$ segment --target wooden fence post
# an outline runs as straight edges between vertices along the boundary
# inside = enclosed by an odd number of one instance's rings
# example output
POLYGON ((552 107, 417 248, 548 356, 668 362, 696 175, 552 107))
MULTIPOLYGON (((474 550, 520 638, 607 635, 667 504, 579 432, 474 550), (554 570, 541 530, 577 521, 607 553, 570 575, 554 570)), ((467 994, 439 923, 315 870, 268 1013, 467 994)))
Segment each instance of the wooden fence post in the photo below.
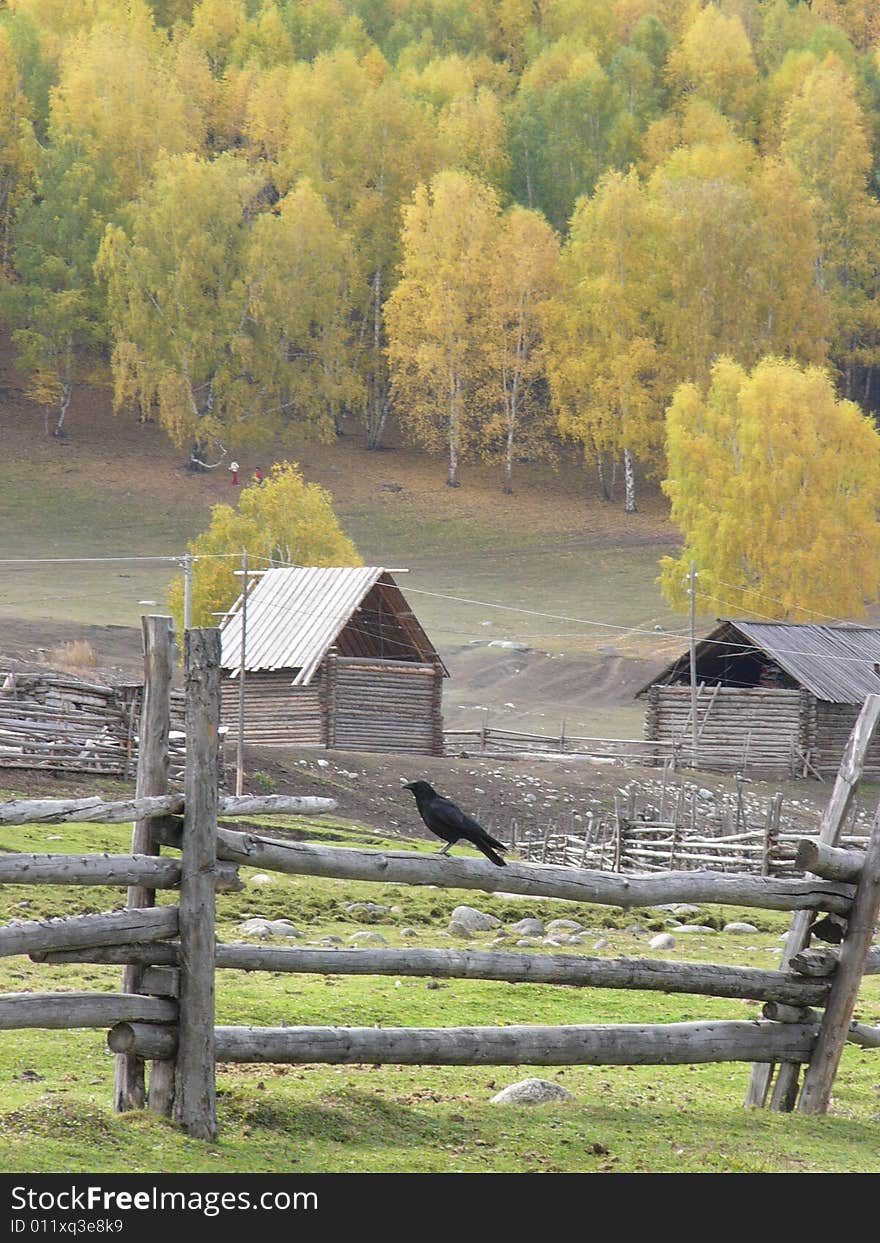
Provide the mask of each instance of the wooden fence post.
POLYGON ((859 881, 840 954, 838 967, 833 978, 831 991, 815 1048, 805 1074, 799 1109, 803 1113, 826 1113, 829 1104, 834 1081, 851 1022, 859 988, 880 910, 880 808, 875 815, 859 881))
MULTIPOLYGON (((857 719, 843 755, 836 780, 820 826, 818 841, 823 844, 834 846, 851 809, 862 773, 868 749, 880 719, 880 695, 868 695, 857 719)), ((814 919, 814 911, 804 910, 795 913, 785 944, 781 965, 786 970, 792 958, 806 947, 809 941, 809 929, 814 919)), ((781 1065, 771 1104, 773 1108, 783 1111, 791 1109, 795 1099, 799 1067, 795 1062, 781 1065)), ((771 1064, 756 1064, 753 1068, 745 1102, 747 1106, 761 1106, 765 1103, 774 1068, 771 1064)))
POLYGON ((212 1140, 217 1135, 215 1066, 215 872, 219 792, 216 781, 220 712, 220 632, 216 629, 194 629, 185 634, 186 725, 187 743, 184 826, 182 844, 182 875, 180 893, 180 1013, 174 1109, 174 1119, 193 1137, 212 1140))
MULTIPOLYGON (((170 725, 170 698, 173 663, 173 623, 170 617, 151 615, 142 618, 144 653, 144 688, 139 737, 136 788, 136 798, 168 794, 168 741, 170 725)), ((115 1062, 114 1109, 118 1112, 144 1107, 145 1102, 145 1077, 143 1060, 133 1055, 117 1054, 115 1062)), ((134 823, 131 849, 133 854, 159 854, 159 848, 154 844, 153 833, 157 823, 155 819, 143 819, 134 823)), ((132 886, 127 890, 127 908, 147 908, 155 905, 155 890, 142 886, 132 886)), ((123 972, 122 989, 124 993, 140 992, 142 968, 127 965, 123 972)))

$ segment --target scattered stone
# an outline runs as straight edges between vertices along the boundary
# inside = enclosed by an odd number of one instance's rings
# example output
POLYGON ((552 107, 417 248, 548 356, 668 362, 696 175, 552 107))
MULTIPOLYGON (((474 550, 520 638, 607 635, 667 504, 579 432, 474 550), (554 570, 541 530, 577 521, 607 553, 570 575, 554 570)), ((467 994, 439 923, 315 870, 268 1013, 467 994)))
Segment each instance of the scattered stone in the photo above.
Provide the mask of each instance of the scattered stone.
POLYGON ((584 931, 584 926, 576 920, 568 919, 556 919, 549 922, 546 926, 546 931, 551 932, 561 931, 566 932, 580 932, 584 931))
POLYGON ((473 939, 473 933, 467 925, 456 920, 452 920, 448 927, 448 931, 451 936, 463 939, 473 939))
POLYGON ((436 990, 440 988, 440 983, 435 979, 428 979, 426 983, 426 988, 430 990, 436 990))
MULTIPOLYGON (((528 652, 530 649, 528 645, 520 642, 507 640, 493 640, 488 642, 488 646, 492 648, 499 648, 504 650, 520 652, 528 652)), ((514 705, 504 705, 512 707, 514 705)))
POLYGON ((328 935, 321 938, 319 943, 325 945, 339 945, 344 944, 343 938, 333 935, 328 935))
POLYGON ((385 914, 389 913, 389 907, 371 902, 347 903, 344 909, 348 914, 352 915, 361 922, 377 922, 385 914))
POLYGON ((259 886, 275 884, 276 882, 274 877, 264 873, 256 873, 249 878, 249 883, 253 885, 259 886))
POLYGON ((654 949, 673 949, 676 943, 674 937, 668 933, 660 933, 649 940, 649 948, 654 949))
POLYGON ((682 924, 677 930, 678 934, 711 933, 715 933, 715 929, 706 925, 690 924, 682 924))
POLYGON ((316 762, 318 767, 322 768, 327 768, 330 766, 330 762, 325 759, 318 759, 316 762))
POLYGON ((503 929, 498 929, 492 942, 495 943, 508 939, 510 939, 510 934, 503 929))
POLYGON ((521 947, 529 947, 534 946, 535 943, 533 939, 524 937, 520 938, 516 941, 516 946, 521 947))
POLYGON ((244 934, 258 937, 265 940, 270 935, 269 928, 270 921, 264 918, 255 917, 239 923, 238 930, 244 934))
POLYGON ((549 946, 560 947, 569 943, 570 938, 564 934, 557 934, 557 937, 549 936, 544 936, 542 943, 549 946))
POLYGON ((742 922, 734 921, 724 925, 722 930, 726 933, 737 934, 751 934, 756 933, 760 930, 755 926, 747 922, 742 922))
POLYGON ((492 1104, 536 1105, 573 1100, 573 1094, 559 1084, 539 1078, 531 1078, 509 1085, 490 1099, 492 1104))
POLYGON ((456 907, 452 912, 450 928, 452 923, 456 923, 464 927, 470 932, 487 931, 501 926, 501 921, 494 916, 469 906, 464 905, 456 907))
POLYGON ((403 937, 413 938, 419 936, 418 932, 413 928, 408 926, 400 929, 400 935, 403 937))
POLYGON ((511 925, 512 931, 517 932, 523 935, 530 935, 543 936, 545 932, 545 927, 543 921, 536 918, 531 917, 524 918, 511 925))
POLYGON ((372 931, 361 931, 353 934, 348 938, 349 942, 358 945, 379 945, 383 946, 388 943, 379 933, 372 931))
POLYGON ((284 919, 280 919, 266 922, 266 928, 271 935, 285 937, 292 939, 299 939, 304 935, 288 920, 284 919))
POLYGON ((625 932, 630 935, 637 936, 644 934, 645 930, 642 925, 635 923, 626 927, 625 932))
POLYGON ((610 943, 605 937, 601 937, 594 943, 593 948, 596 950, 602 950, 608 947, 610 943))

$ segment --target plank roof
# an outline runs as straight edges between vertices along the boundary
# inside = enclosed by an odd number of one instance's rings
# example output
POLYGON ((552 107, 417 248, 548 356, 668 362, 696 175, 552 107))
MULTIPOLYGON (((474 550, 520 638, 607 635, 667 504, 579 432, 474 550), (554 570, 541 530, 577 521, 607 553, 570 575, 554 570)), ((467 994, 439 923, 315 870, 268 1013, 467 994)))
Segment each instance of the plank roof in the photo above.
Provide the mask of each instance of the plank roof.
MULTIPOLYGON (((406 604, 391 573, 381 567, 286 567, 268 570, 251 583, 247 596, 246 672, 289 669, 296 672, 291 681, 294 686, 309 685, 328 651, 376 584, 388 587, 406 604)), ((225 670, 236 673, 240 667, 242 597, 238 598, 221 625, 222 648, 221 663, 225 670)), ((414 647, 425 660, 440 659, 413 613, 407 612, 407 629, 414 639, 414 647)))
MULTIPOLYGON (((852 624, 828 625, 724 619, 719 627, 697 643, 697 662, 724 647, 756 650, 769 657, 798 684, 825 702, 862 704, 868 694, 880 692, 880 676, 874 667, 880 665, 880 628, 852 624)), ((665 669, 651 684, 667 684, 682 675, 689 659, 686 653, 665 669)))

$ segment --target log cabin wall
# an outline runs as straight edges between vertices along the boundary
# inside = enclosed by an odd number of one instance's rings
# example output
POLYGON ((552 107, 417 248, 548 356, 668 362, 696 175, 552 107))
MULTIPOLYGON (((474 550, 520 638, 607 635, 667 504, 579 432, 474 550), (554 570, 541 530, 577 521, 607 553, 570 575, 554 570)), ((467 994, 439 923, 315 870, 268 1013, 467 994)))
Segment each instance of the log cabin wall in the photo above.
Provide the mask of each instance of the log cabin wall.
MULTIPOLYGON (((323 746, 325 742, 325 715, 323 699, 324 673, 323 668, 307 687, 295 687, 291 685, 294 674, 292 670, 247 672, 245 682, 244 708, 245 724, 245 741, 249 744, 304 746, 323 746)), ((234 734, 238 727, 239 686, 238 677, 224 676, 221 686, 222 701, 221 722, 234 734)))
MULTIPOLYGON (((814 748, 809 732, 814 697, 804 690, 713 687, 702 688, 697 710, 699 766, 710 771, 753 771, 775 776, 801 776, 804 754, 814 748)), ((653 686, 648 690, 645 735, 649 741, 676 742, 689 759, 691 744, 691 695, 689 686, 653 686)), ((835 772, 840 755, 834 762, 835 772)))
MULTIPOLYGON (((862 704, 838 704, 814 700, 814 732, 811 751, 811 763, 821 777, 833 778, 837 772, 852 730, 862 708, 862 704)), ((868 748, 864 769, 864 776, 875 779, 880 777, 880 735, 875 735, 868 748)))
POLYGON ((332 722, 328 744, 343 750, 405 752, 420 754, 442 754, 442 667, 437 664, 346 657, 330 654, 325 665, 334 694, 329 712, 332 722))

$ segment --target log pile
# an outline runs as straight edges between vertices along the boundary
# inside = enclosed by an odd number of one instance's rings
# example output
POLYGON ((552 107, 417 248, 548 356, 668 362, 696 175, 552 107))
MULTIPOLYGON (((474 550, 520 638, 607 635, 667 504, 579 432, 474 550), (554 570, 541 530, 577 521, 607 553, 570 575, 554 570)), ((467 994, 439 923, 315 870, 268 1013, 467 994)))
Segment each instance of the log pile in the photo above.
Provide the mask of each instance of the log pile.
MULTIPOLYGON (((70 675, 49 671, 20 671, 0 670, 0 767, 132 777, 136 766, 142 686, 114 687, 88 682, 70 675)), ((182 758, 185 742, 181 727, 173 732, 170 740, 172 773, 182 770, 182 758)), ((171 697, 180 708, 183 698, 178 694, 171 697)))

